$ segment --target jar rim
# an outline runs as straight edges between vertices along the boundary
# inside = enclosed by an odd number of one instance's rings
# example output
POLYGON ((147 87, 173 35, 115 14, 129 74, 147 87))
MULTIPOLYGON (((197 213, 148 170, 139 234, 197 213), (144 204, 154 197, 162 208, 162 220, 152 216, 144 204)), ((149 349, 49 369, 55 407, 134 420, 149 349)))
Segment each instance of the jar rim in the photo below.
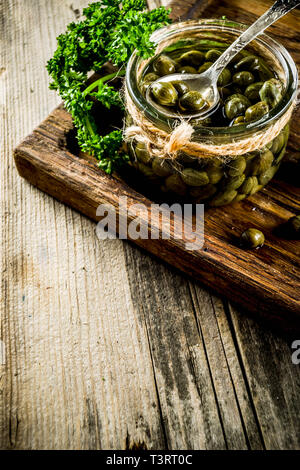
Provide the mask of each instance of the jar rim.
MULTIPOLYGON (((294 60, 284 46, 269 36, 263 33, 259 37, 252 41, 264 46, 280 63, 285 74, 286 84, 285 92, 279 103, 267 114, 258 121, 237 126, 228 127, 197 127, 195 134, 197 139, 204 137, 210 136, 223 138, 228 137, 241 138, 247 135, 261 131, 268 127, 288 110, 295 100, 298 84, 298 75, 296 66, 294 60)), ((144 113, 147 118, 161 128, 170 132, 178 122, 179 119, 167 118, 148 102, 140 90, 138 82, 137 71, 142 60, 135 51, 132 55, 128 63, 126 73, 126 86, 130 96, 137 108, 144 113)), ((184 32, 189 31, 194 32, 214 29, 219 32, 238 33, 248 28, 248 25, 225 19, 201 19, 199 20, 189 20, 179 23, 175 23, 157 30, 153 33, 151 39, 157 45, 162 41, 173 37, 179 35, 178 26, 180 24, 180 31, 184 32)))

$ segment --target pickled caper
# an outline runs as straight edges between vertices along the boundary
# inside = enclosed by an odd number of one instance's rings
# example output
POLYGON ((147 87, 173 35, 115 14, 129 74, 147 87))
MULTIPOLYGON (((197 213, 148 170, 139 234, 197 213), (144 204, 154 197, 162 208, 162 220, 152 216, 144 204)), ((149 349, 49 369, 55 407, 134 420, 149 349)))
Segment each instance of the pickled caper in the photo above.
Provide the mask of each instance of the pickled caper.
POLYGON ((183 81, 178 81, 180 80, 171 82, 172 84, 176 90, 179 96, 181 96, 191 90, 189 89, 188 85, 183 81))
POLYGON ((264 245, 265 239, 264 235, 260 230, 253 228, 248 228, 247 230, 243 232, 240 238, 240 241, 242 245, 246 248, 258 248, 264 245))
POLYGON ((155 73, 156 73, 160 76, 164 76, 170 74, 175 73, 176 69, 176 65, 174 61, 169 57, 165 55, 160 55, 156 60, 153 65, 153 69, 155 73))
POLYGON ((251 70, 256 66, 259 64, 259 58, 253 55, 248 55, 237 62, 234 66, 234 70, 238 71, 243 70, 248 71, 246 70, 251 70))
POLYGON ((274 155, 280 152, 285 143, 285 136, 283 132, 281 132, 271 143, 270 149, 274 155))
POLYGON ((141 162, 145 164, 149 163, 151 161, 151 157, 149 153, 148 153, 144 144, 140 143, 138 143, 135 148, 134 150, 136 158, 141 162))
POLYGON ((230 126, 234 126, 244 124, 245 122, 245 117, 243 116, 238 116, 237 118, 233 119, 231 123, 230 122, 230 126))
POLYGON ((206 103, 201 94, 197 91, 189 91, 182 96, 179 101, 179 107, 182 111, 186 111, 195 112, 199 111, 205 107, 206 103))
POLYGON ((253 188, 258 185, 257 178, 254 176, 250 176, 248 177, 247 177, 239 189, 239 193, 240 192, 244 194, 250 194, 253 188))
POLYGON ((162 177, 166 177, 172 174, 173 173, 173 169, 170 163, 157 157, 153 159, 152 164, 152 169, 155 174, 162 177))
POLYGON ((144 174, 145 177, 151 178, 155 177, 155 175, 152 169, 153 168, 151 168, 143 163, 139 162, 138 164, 138 168, 140 172, 144 174))
POLYGON ((201 52, 196 50, 192 50, 182 54, 178 60, 178 62, 182 65, 189 65, 194 66, 196 67, 201 65, 204 61, 204 54, 201 52))
POLYGON ((186 65, 187 66, 183 66, 178 69, 178 72, 184 74, 196 74, 197 72, 197 71, 195 67, 186 65))
POLYGON ((224 87, 225 86, 230 82, 231 78, 231 73, 229 69, 228 68, 224 68, 219 77, 217 82, 218 86, 224 87))
POLYGON ((252 73, 247 71, 241 71, 236 73, 235 73, 232 78, 233 82, 239 86, 242 87, 248 86, 254 82, 254 77, 252 73))
POLYGON ((180 196, 185 196, 185 195, 187 191, 187 187, 178 173, 175 173, 166 178, 165 182, 165 186, 168 191, 172 191, 180 196))
POLYGON ((255 121, 259 119, 269 112, 269 107, 267 103, 263 101, 261 101, 247 108, 245 112, 245 120, 246 122, 250 122, 255 121))
POLYGON ((262 187, 262 185, 258 183, 258 180, 257 183, 253 185, 253 186, 249 194, 250 196, 254 194, 259 191, 262 187))
POLYGON ((282 160, 285 155, 286 147, 285 145, 284 147, 281 151, 275 158, 273 162, 273 165, 278 165, 282 160))
POLYGON ((224 100, 228 98, 231 94, 230 90, 228 89, 230 88, 224 87, 218 87, 218 89, 220 96, 221 100, 224 100))
POLYGON ((220 50, 216 49, 212 49, 208 51, 207 52, 205 55, 205 60, 210 62, 214 62, 219 58, 222 53, 220 50))
POLYGON ((181 176, 182 180, 189 186, 201 186, 205 185, 209 183, 209 178, 206 172, 204 171, 199 171, 192 168, 187 168, 182 171, 181 176))
POLYGON ((251 102, 255 102, 260 101, 260 95, 259 93, 263 85, 263 82, 255 82, 257 83, 253 83, 248 86, 245 91, 244 94, 251 102))
POLYGON ((282 97, 282 85, 280 81, 274 78, 272 78, 264 83, 259 92, 259 95, 262 101, 266 102, 270 107, 274 107, 278 104, 282 97))
POLYGON ((243 174, 241 175, 234 176, 224 179, 223 182, 223 188, 227 190, 233 190, 237 189, 242 185, 245 180, 245 175, 243 174))
POLYGON ((269 183, 269 182, 274 176, 278 169, 278 166, 276 165, 269 167, 267 170, 260 174, 258 178, 259 182, 262 186, 264 186, 269 183))
POLYGON ((175 106, 178 100, 178 95, 176 90, 173 85, 169 82, 156 82, 151 85, 151 90, 154 100, 159 104, 165 106, 175 106))
POLYGON ((238 94, 234 94, 229 97, 226 101, 225 106, 225 113, 227 117, 231 120, 238 116, 243 114, 250 105, 250 103, 248 99, 243 95, 238 94))
POLYGON ((246 167, 246 161, 244 157, 241 156, 234 159, 227 164, 228 168, 229 168, 228 173, 231 176, 237 176, 243 174, 246 167))
POLYGON ((229 189, 231 190, 226 190, 217 194, 211 201, 210 204, 211 206, 216 207, 228 204, 232 202, 235 198, 237 195, 237 191, 235 190, 233 190, 229 189))
POLYGON ((198 73, 200 74, 204 72, 210 68, 213 63, 214 62, 205 62, 205 63, 201 65, 198 69, 198 73))
POLYGON ((247 195, 242 193, 240 194, 238 193, 235 198, 234 201, 235 202, 239 202, 246 198, 247 196, 247 195))
POLYGON ((259 75, 259 77, 260 81, 264 81, 263 82, 273 77, 274 74, 272 72, 265 62, 260 58, 257 65, 253 66, 251 69, 252 72, 254 72, 259 75))
POLYGON ((224 172, 222 168, 214 165, 212 166, 207 167, 206 172, 208 176, 210 183, 215 184, 219 183, 219 182, 222 178, 224 176, 224 172))
POLYGON ((267 171, 272 164, 274 159, 273 153, 269 150, 266 150, 255 158, 252 162, 252 174, 254 175, 258 175, 267 171))
POLYGON ((151 82, 149 83, 156 81, 158 78, 159 80, 159 75, 156 74, 152 72, 147 74, 143 77, 143 82, 147 82, 147 83, 151 82))

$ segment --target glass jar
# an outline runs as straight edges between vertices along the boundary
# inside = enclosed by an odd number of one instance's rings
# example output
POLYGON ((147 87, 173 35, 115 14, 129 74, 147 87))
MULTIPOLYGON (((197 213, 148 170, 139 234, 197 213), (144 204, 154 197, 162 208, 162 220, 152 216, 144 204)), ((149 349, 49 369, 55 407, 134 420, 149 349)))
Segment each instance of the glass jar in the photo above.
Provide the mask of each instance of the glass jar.
MULTIPOLYGON (((293 60, 285 48, 268 36, 264 34, 247 46, 247 50, 263 59, 276 74, 284 85, 283 96, 279 103, 265 115, 257 121, 230 127, 195 126, 192 141, 218 146, 239 142, 246 138, 254 138, 259 133, 266 137, 267 144, 242 154, 210 158, 196 157, 179 151, 176 160, 167 158, 163 160, 147 151, 146 146, 133 137, 128 143, 129 152, 131 156, 131 164, 149 183, 162 191, 193 202, 206 203, 212 206, 219 206, 242 200, 263 188, 274 176, 280 165, 285 153, 289 131, 289 122, 285 124, 278 135, 270 141, 268 135, 272 126, 291 110, 295 101, 297 86, 297 70, 293 60)), ((156 54, 168 47, 168 51, 188 46, 196 41, 209 49, 218 47, 226 49, 247 26, 226 20, 198 20, 174 24, 156 31, 152 37, 157 47, 156 54)), ((140 77, 151 59, 143 60, 134 53, 128 63, 126 79, 126 87, 130 98, 140 113, 157 128, 170 133, 178 123, 177 119, 167 118, 149 103, 144 96, 139 86, 140 77)), ((126 125, 131 126, 136 124, 128 112, 126 125)))

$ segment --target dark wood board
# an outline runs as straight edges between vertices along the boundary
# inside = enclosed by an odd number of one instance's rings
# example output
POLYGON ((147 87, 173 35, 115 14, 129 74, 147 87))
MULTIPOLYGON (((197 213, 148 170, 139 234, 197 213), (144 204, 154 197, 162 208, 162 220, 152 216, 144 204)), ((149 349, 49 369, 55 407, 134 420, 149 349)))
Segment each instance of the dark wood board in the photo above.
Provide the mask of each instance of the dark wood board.
MULTIPOLYGON (((133 240, 139 245, 160 258, 232 300, 248 310, 269 318, 277 325, 281 325, 286 328, 299 328, 300 323, 299 268, 299 242, 286 239, 276 234, 276 228, 294 214, 300 211, 300 188, 295 185, 297 179, 293 170, 293 181, 289 180, 284 168, 266 188, 252 198, 230 206, 207 209, 205 216, 205 244, 203 249, 198 251, 189 251, 185 249, 184 241, 172 238, 168 240, 133 240), (237 242, 239 234, 249 226, 262 228, 266 236, 266 245, 259 250, 249 251, 240 249, 237 242)), ((119 178, 109 176, 100 171, 93 159, 80 155, 76 148, 73 125, 70 116, 62 106, 57 109, 29 136, 15 149, 15 161, 20 175, 39 188, 94 220, 98 220, 95 212, 100 203, 109 203, 119 210, 119 196, 127 196, 128 205, 141 202, 149 208, 152 201, 141 191, 119 178)), ((238 1, 226 2, 221 1, 209 6, 203 16, 210 17, 219 17, 225 14, 229 18, 249 23, 268 6, 270 2, 253 1, 249 12, 242 9, 238 1)), ((273 27, 273 33, 289 48, 296 60, 300 60, 300 35, 297 31, 300 17, 297 11, 273 27)), ((297 112, 293 121, 289 150, 294 153, 299 147, 299 130, 296 124, 297 112)), ((176 220, 173 227, 176 232, 176 220)))

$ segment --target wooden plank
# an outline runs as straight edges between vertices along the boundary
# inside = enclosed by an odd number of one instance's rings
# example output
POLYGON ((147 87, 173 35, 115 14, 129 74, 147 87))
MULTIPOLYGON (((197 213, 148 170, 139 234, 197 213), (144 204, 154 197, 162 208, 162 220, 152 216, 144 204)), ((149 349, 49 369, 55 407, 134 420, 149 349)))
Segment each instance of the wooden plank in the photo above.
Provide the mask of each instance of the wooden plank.
MULTIPOLYGON (((0 449, 123 449, 134 446, 153 448, 166 448, 147 335, 132 304, 126 273, 122 242, 97 242, 94 224, 58 203, 20 179, 12 162, 12 148, 58 103, 55 94, 48 91, 48 80, 44 65, 54 50, 56 37, 75 16, 68 3, 55 0, 1 1, 0 16, 3 21, 0 40, 1 68, 0 84, 1 184, 1 323, 0 338, 5 344, 6 364, 0 366, 0 449)), ((73 9, 85 7, 86 0, 73 0, 73 9)))
POLYGON ((91 449, 95 448, 122 449, 132 446, 163 448, 176 442, 191 442, 204 448, 225 448, 221 429, 225 418, 224 434, 233 448, 234 429, 229 420, 232 407, 240 447, 261 448, 261 427, 267 444, 279 449, 290 442, 289 447, 299 448, 299 411, 297 366, 291 366, 289 344, 236 311, 233 321, 218 297, 210 296, 197 282, 189 281, 159 261, 151 258, 133 245, 116 241, 97 241, 93 223, 27 184, 19 178, 12 162, 12 148, 59 103, 55 94, 48 91, 48 79, 43 65, 55 49, 55 38, 76 15, 74 11, 86 5, 86 0, 72 0, 72 10, 67 3, 56 0, 10 0, 0 4, 0 17, 5 19, 0 40, 0 102, 2 150, 1 181, 1 302, 0 339, 4 341, 7 361, 0 368, 0 448, 37 449, 91 449), (170 376, 179 387, 164 387, 164 377, 159 367, 170 370, 170 376), (188 427, 177 426, 178 438, 173 430, 174 423, 185 423, 192 420, 194 437, 187 436, 188 427), (184 395, 184 384, 179 383, 182 369, 189 384, 192 400, 184 395), (183 348, 177 360, 178 344, 171 342, 178 329, 183 348), (286 399, 276 406, 279 390, 286 399), (192 418, 193 412, 200 417, 198 425, 192 418), (158 338, 157 329, 166 333, 164 338, 158 338), (157 269, 159 273, 157 283, 154 274, 157 269), (188 283, 191 287, 192 297, 188 293, 188 283), (165 313, 166 299, 170 302, 165 313), (278 375, 279 381, 269 380, 278 375))
POLYGON ((230 314, 236 337, 237 350, 240 354, 243 365, 249 391, 253 400, 253 404, 261 432, 262 438, 267 449, 300 450, 299 398, 300 382, 300 374, 299 365, 293 364, 292 359, 292 341, 300 337, 295 334, 288 341, 280 336, 272 334, 267 327, 257 324, 250 318, 241 314, 231 307, 230 314))
POLYGON ((244 382, 227 322, 222 302, 202 289, 195 282, 191 282, 160 262, 132 248, 126 243, 124 248, 128 266, 128 275, 135 306, 145 321, 150 344, 163 419, 169 448, 176 449, 248 449, 261 449, 263 445, 260 439, 259 431, 244 382))
MULTIPOLYGON (((241 203, 219 208, 211 208, 205 212, 205 244, 202 250, 187 251, 183 240, 173 235, 170 240, 137 239, 133 241, 152 253, 216 290, 247 309, 270 317, 275 324, 294 329, 299 327, 300 306, 299 289, 300 274, 299 267, 299 244, 294 240, 286 240, 275 235, 274 228, 284 222, 298 210, 300 205, 300 190, 287 183, 276 180, 255 196, 241 203), (238 236, 249 225, 263 228, 267 242, 261 250, 248 251, 238 247, 238 236), (247 224, 243 219, 247 212, 247 224)), ((97 220, 96 211, 99 204, 104 203, 111 204, 118 214, 134 203, 143 203, 151 211, 151 201, 120 179, 107 176, 89 161, 74 154, 70 148, 69 134, 72 130, 71 118, 61 106, 51 114, 15 151, 15 161, 20 175, 36 186, 93 219, 97 220), (127 206, 120 208, 120 199, 122 195, 127 197, 127 206)), ((150 234, 149 212, 142 214, 143 221, 150 234)), ((159 229, 159 218, 153 224, 159 229)), ((128 225, 134 216, 127 218, 128 225)), ((196 222, 191 219, 190 225, 196 222)))

